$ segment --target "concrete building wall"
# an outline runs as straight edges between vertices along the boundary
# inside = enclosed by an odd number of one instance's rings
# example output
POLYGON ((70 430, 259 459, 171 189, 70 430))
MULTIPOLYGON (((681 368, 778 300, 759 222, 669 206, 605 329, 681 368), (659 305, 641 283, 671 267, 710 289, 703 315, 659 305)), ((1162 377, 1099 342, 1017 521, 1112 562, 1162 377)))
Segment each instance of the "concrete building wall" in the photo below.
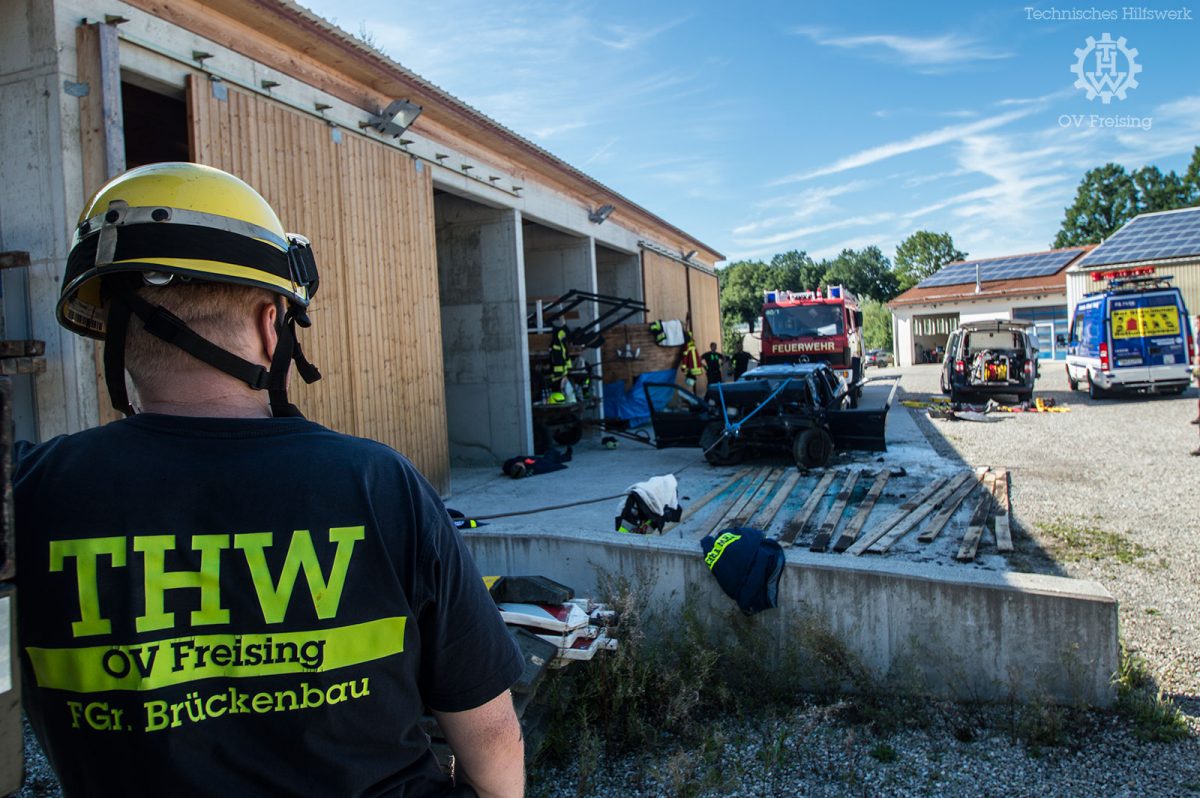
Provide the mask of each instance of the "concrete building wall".
POLYGON ((1008 320, 1012 318, 1013 308, 1048 307, 1063 306, 1066 300, 1062 294, 1052 294, 1023 297, 1010 297, 915 305, 906 305, 893 309, 893 329, 897 366, 911 366, 915 364, 915 343, 912 321, 916 316, 958 314, 960 323, 990 320, 1008 320))
POLYGON ((595 253, 597 277, 597 292, 604 295, 640 300, 642 296, 641 264, 639 254, 622 252, 597 244, 595 253))
MULTIPOLYGON (((709 573, 695 544, 668 548, 667 538, 644 539, 627 536, 603 542, 549 533, 499 536, 473 529, 466 539, 483 574, 536 573, 572 586, 578 595, 596 595, 606 577, 621 575, 657 609, 689 607, 735 644, 733 624, 759 629, 780 643, 795 642, 799 625, 811 621, 828 630, 881 681, 891 677, 910 689, 916 686, 945 697, 974 700, 1029 699, 1108 706, 1115 697, 1111 677, 1117 666, 1117 603, 1098 583, 1049 576, 969 570, 950 575, 944 567, 853 558, 832 558, 792 549, 779 586, 778 607, 745 620, 709 573)), ((803 674, 796 674, 798 687, 803 686, 803 674)))
POLYGON ((491 208, 447 193, 435 195, 435 216, 441 312, 441 329, 450 459, 453 464, 499 464, 509 457, 532 450, 532 434, 529 420, 530 390, 527 375, 528 349, 524 318, 524 259, 520 216, 514 210, 491 208))
POLYGON ((63 330, 56 322, 54 311, 70 244, 70 232, 83 203, 78 114, 79 98, 67 93, 67 84, 76 84, 74 29, 60 5, 38 0, 0 0, 0 109, 0 172, 4 177, 4 190, 0 195, 0 250, 28 251, 32 267, 3 273, 4 334, 8 337, 45 340, 47 371, 35 377, 17 377, 13 383, 17 438, 45 439, 92 425, 97 414, 97 400, 92 343, 63 330))

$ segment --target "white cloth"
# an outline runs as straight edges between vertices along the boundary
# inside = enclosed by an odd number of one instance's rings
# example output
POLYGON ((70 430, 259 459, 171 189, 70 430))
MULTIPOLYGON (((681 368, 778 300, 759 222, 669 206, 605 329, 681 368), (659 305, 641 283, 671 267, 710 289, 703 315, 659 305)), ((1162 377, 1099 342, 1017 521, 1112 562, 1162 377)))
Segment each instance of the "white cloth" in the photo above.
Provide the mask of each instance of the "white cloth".
POLYGON ((684 332, 682 321, 677 320, 661 320, 662 328, 665 338, 660 345, 665 346, 679 346, 683 345, 685 341, 684 332))
MULTIPOLYGON (((677 482, 676 477, 672 474, 657 476, 630 486, 626 489, 625 493, 637 493, 645 503, 648 509, 657 515, 664 515, 667 509, 678 507, 677 482)), ((621 504, 622 509, 625 503, 623 498, 621 504)))

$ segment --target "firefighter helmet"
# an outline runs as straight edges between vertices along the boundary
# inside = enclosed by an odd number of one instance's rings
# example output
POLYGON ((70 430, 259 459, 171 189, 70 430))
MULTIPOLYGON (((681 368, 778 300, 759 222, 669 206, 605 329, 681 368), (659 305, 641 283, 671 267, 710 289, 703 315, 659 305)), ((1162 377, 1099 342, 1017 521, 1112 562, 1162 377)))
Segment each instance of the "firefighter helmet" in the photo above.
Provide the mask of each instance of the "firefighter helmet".
POLYGON ((119 273, 141 273, 147 282, 160 284, 178 278, 257 286, 277 294, 304 308, 317 288, 317 275, 308 240, 285 232, 275 212, 255 190, 237 177, 212 167, 191 163, 159 163, 135 168, 115 178, 100 189, 85 208, 76 227, 57 310, 60 323, 78 334, 104 339, 107 330, 101 287, 102 278, 119 273))
POLYGON ((319 373, 305 358, 295 338, 295 325, 309 326, 306 309, 319 284, 316 266, 308 239, 286 233, 271 206, 247 183, 221 170, 194 163, 158 163, 131 169, 103 186, 87 204, 77 224, 57 308, 58 322, 75 333, 105 340, 105 374, 114 407, 132 415, 123 377, 125 332, 131 315, 139 317, 147 331, 256 389, 268 389, 274 414, 298 414, 286 398, 286 374, 293 359, 306 383, 320 378, 319 373), (143 285, 163 285, 176 281, 210 282, 260 287, 287 300, 287 308, 278 318, 279 341, 269 370, 222 349, 193 332, 180 318, 140 296, 136 290, 143 285))

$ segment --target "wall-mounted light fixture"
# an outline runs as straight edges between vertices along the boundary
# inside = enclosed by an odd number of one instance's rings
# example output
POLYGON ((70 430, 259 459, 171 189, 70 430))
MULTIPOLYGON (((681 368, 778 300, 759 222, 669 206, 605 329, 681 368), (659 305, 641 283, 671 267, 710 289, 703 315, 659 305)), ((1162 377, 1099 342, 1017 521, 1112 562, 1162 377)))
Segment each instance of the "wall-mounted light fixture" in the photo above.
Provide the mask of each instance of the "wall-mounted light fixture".
POLYGON ((605 204, 595 209, 588 212, 588 217, 589 221, 596 224, 601 224, 608 219, 615 210, 615 206, 611 204, 605 204))
POLYGON ((691 250, 682 256, 682 259, 686 262, 690 262, 693 257, 697 254, 697 250, 691 250))
POLYGON ((360 123, 360 128, 371 128, 382 134, 398 138, 412 125, 422 112, 422 107, 412 103, 406 99, 398 99, 391 102, 387 107, 377 114, 373 115, 366 121, 360 123))

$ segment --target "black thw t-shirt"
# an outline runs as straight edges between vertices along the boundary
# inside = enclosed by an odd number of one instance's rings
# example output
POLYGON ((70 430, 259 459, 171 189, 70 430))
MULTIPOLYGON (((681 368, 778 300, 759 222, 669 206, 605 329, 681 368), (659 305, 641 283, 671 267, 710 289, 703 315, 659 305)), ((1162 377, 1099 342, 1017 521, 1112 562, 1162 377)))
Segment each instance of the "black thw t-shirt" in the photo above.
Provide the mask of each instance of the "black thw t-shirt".
POLYGON ((407 460, 385 445, 341 435, 303 419, 208 419, 142 415, 35 446, 18 445, 15 484, 20 644, 26 709, 67 795, 374 796, 438 796, 449 788, 417 724, 424 705, 443 712, 471 709, 499 695, 520 676, 521 658, 438 496, 407 460))

